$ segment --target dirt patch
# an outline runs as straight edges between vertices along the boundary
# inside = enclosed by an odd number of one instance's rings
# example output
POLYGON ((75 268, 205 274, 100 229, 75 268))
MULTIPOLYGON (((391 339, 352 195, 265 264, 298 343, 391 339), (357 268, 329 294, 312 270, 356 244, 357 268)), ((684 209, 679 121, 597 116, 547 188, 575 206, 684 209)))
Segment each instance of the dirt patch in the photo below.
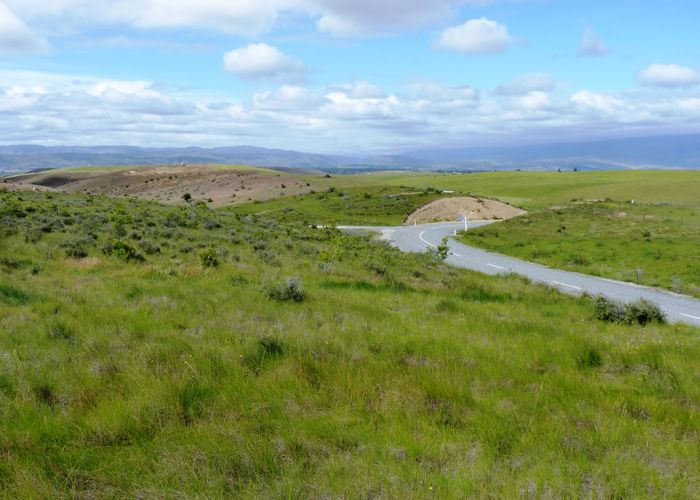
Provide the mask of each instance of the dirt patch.
POLYGON ((447 221, 454 221, 462 217, 466 211, 469 220, 499 219, 508 219, 525 214, 525 211, 502 202, 494 200, 469 197, 454 197, 440 199, 419 208, 408 217, 405 224, 424 223, 447 221))
POLYGON ((63 172, 59 175, 54 171, 13 177, 13 188, 6 184, 8 189, 32 189, 45 190, 49 185, 52 190, 74 193, 86 193, 104 195, 115 197, 133 197, 156 201, 168 204, 183 204, 183 194, 188 193, 192 198, 192 202, 205 201, 215 207, 258 200, 264 200, 281 196, 308 193, 312 188, 304 181, 294 176, 269 170, 240 168, 228 169, 205 165, 195 165, 177 166, 168 165, 162 166, 135 167, 115 170, 63 172))

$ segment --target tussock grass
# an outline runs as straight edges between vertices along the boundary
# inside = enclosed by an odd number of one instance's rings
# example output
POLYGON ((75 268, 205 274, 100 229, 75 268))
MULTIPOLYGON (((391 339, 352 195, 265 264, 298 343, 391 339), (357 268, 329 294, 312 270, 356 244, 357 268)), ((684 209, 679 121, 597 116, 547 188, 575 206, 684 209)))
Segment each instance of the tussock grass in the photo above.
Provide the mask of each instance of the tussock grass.
POLYGON ((93 197, 0 193, 0 258, 26 264, 0 267, 0 491, 16 497, 118 496, 303 497, 539 496, 698 497, 698 453, 700 393, 697 377, 700 342, 697 329, 682 325, 628 326, 597 321, 593 304, 514 277, 489 277, 447 267, 426 255, 405 255, 368 237, 345 235, 338 231, 198 207, 175 209, 144 202, 93 197), (145 238, 162 249, 137 261, 101 252, 118 230, 108 215, 118 206, 131 216, 123 239, 135 247, 145 238), (277 302, 266 298, 262 285, 272 276, 299 276, 309 296, 302 302, 277 302), (95 236, 84 258, 67 257, 61 244, 89 233, 95 236), (218 249, 219 266, 206 267, 198 256, 211 245, 218 249), (26 243, 24 231, 45 225, 53 229, 26 243), (381 274, 367 262, 381 262, 381 274))

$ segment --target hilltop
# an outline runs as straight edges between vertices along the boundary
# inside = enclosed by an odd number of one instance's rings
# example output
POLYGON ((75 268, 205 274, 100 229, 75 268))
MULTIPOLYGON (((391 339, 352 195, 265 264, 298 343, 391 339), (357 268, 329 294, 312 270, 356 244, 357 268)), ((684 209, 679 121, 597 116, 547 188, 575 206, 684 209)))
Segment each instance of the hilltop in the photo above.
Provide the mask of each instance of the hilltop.
POLYGON ((13 176, 5 180, 5 186, 9 189, 31 189, 123 197, 128 196, 170 204, 181 203, 184 195, 189 194, 194 201, 205 201, 217 206, 269 199, 281 196, 309 192, 311 184, 298 175, 266 169, 247 167, 196 165, 184 164, 180 166, 169 165, 104 168, 92 168, 51 170, 13 176))

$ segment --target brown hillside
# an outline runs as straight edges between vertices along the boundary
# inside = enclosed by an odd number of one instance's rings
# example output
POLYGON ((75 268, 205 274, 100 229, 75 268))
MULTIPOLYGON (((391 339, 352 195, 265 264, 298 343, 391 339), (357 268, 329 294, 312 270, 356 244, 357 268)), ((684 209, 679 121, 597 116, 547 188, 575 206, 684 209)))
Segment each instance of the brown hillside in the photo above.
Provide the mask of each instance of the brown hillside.
POLYGON ((159 166, 137 167, 128 169, 93 171, 69 171, 55 170, 13 177, 2 185, 9 189, 23 189, 52 190, 61 192, 98 194, 116 197, 130 196, 167 203, 181 203, 183 194, 190 193, 194 201, 211 199, 214 206, 219 206, 250 201, 268 199, 282 195, 293 195, 309 192, 311 188, 302 179, 269 170, 238 168, 222 168, 204 165, 188 165, 186 166, 159 166))

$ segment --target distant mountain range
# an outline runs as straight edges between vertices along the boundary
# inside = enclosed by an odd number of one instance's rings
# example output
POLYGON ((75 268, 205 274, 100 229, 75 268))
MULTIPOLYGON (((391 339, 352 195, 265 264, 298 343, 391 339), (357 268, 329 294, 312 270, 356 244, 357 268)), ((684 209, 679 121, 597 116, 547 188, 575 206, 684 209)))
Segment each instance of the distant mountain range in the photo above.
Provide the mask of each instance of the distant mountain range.
POLYGON ((591 142, 565 143, 512 147, 496 147, 422 150, 406 152, 401 154, 358 157, 319 154, 245 146, 210 148, 145 148, 125 146, 65 147, 47 147, 30 145, 0 146, 0 175, 52 168, 87 166, 150 165, 158 164, 199 163, 244 164, 258 166, 341 172, 351 172, 386 169, 415 170, 510 170, 518 168, 532 170, 580 169, 585 170, 608 169, 671 169, 675 168, 700 169, 700 134, 606 140, 591 142))

